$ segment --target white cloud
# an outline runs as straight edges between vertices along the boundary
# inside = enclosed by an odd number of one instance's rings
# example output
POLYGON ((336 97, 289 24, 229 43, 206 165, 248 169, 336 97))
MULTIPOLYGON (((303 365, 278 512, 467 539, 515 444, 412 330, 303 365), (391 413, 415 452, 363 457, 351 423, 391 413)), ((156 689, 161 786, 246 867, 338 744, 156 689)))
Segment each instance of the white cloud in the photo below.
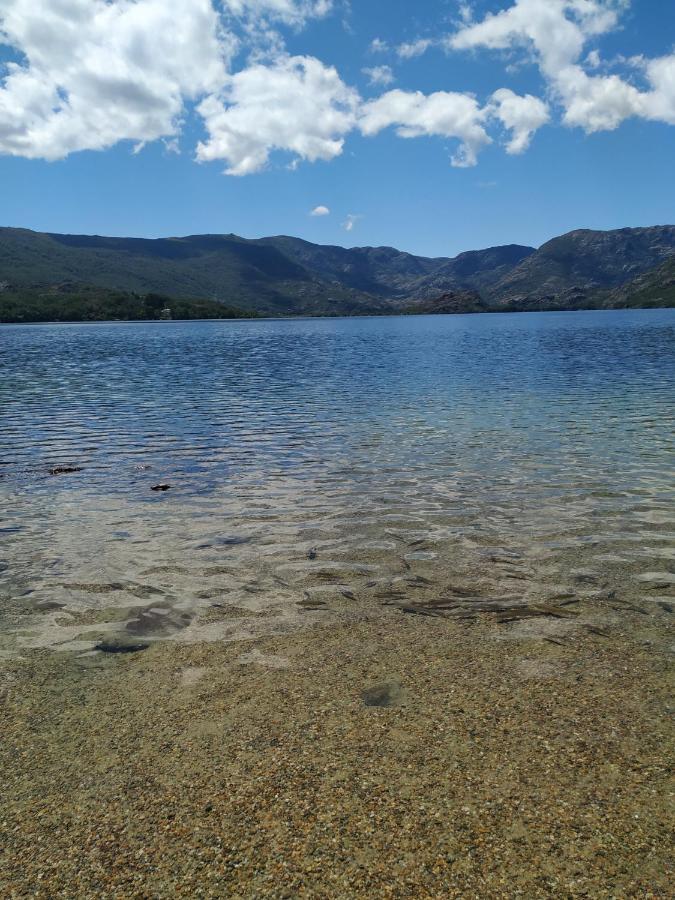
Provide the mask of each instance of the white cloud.
POLYGON ((507 88, 495 92, 486 106, 482 107, 472 95, 449 92, 437 92, 430 95, 393 90, 362 106, 359 126, 364 135, 371 136, 390 126, 396 126, 399 137, 408 138, 427 136, 439 136, 459 139, 460 149, 452 156, 452 165, 456 167, 470 167, 476 165, 479 152, 493 141, 487 130, 491 121, 498 120, 512 135, 506 146, 508 154, 519 154, 527 149, 535 132, 549 120, 548 106, 542 101, 531 95, 519 96, 507 88))
POLYGON ((478 151, 492 142, 483 125, 489 113, 480 107, 476 99, 468 95, 450 92, 441 92, 425 95, 420 92, 405 92, 401 90, 393 90, 365 104, 362 109, 359 125, 364 135, 373 136, 389 126, 396 126, 398 135, 405 138, 425 136, 440 136, 460 139, 460 148, 452 158, 452 164, 458 168, 476 165, 478 151))
POLYGON ((384 65, 370 68, 365 68, 361 71, 367 76, 371 85, 389 86, 395 79, 394 74, 390 66, 384 65))
POLYGON ((226 173, 233 175, 245 175, 260 171, 266 166, 271 152, 277 150, 290 152, 298 159, 311 161, 332 159, 342 153, 345 135, 354 127, 359 99, 357 92, 342 82, 336 70, 311 57, 282 57, 269 65, 255 64, 227 78, 220 94, 207 97, 198 107, 208 131, 208 139, 197 146, 197 158, 201 161, 224 160, 227 164, 226 173))
POLYGON ((599 68, 601 64, 601 60, 599 51, 596 48, 588 53, 586 60, 586 64, 589 68, 594 69, 599 68))
POLYGON ((78 150, 107 148, 124 139, 142 143, 177 134, 185 101, 216 89, 222 82, 232 44, 226 35, 219 34, 218 18, 209 0, 146 0, 107 2, 103 0, 2 0, 0 7, 0 40, 22 54, 22 62, 6 64, 7 74, 0 89, 0 152, 20 156, 56 160, 78 150))
POLYGON ((369 48, 370 52, 377 53, 387 52, 389 48, 387 42, 379 38, 376 38, 372 40, 369 48))
POLYGON ((588 36, 603 34, 616 26, 621 0, 524 0, 517 0, 513 6, 498 13, 488 14, 482 22, 468 24, 448 39, 448 45, 454 49, 472 49, 482 47, 494 49, 505 49, 517 46, 533 46, 543 68, 552 77, 560 69, 578 59, 588 36))
POLYGON ((330 215, 330 209, 324 205, 319 205, 310 212, 310 216, 315 217, 324 217, 330 215))
MULTIPOLYGON (((517 0, 510 8, 487 16, 481 22, 468 24, 447 40, 447 46, 455 50, 484 48, 497 49, 523 48, 533 56, 555 97, 563 107, 563 120, 567 125, 580 127, 589 133, 616 128, 627 119, 634 116, 675 125, 675 54, 656 59, 642 61, 641 65, 648 89, 641 89, 618 75, 589 75, 585 68, 596 69, 601 62, 597 49, 591 50, 582 65, 580 61, 588 40, 617 28, 620 13, 627 5, 627 0, 517 0)), ((514 140, 518 146, 518 135, 514 132, 514 140)))
POLYGON ((491 113, 513 134, 506 146, 508 154, 519 154, 524 152, 529 146, 535 132, 545 124, 550 118, 547 104, 532 95, 519 96, 509 89, 501 89, 492 94, 491 113))
POLYGON ((645 72, 652 88, 650 92, 643 97, 643 114, 646 118, 664 122, 675 126, 675 53, 668 56, 644 62, 645 72))
POLYGON ((356 224, 359 220, 364 217, 360 214, 348 214, 346 220, 343 224, 344 230, 348 232, 352 232, 356 224))
POLYGON ((459 15, 461 20, 466 24, 471 23, 473 16, 473 12, 471 7, 469 3, 463 2, 465 3, 460 3, 459 10, 459 15))
POLYGON ((262 19, 276 20, 290 25, 299 26, 305 23, 307 19, 324 16, 330 12, 333 4, 331 0, 222 0, 225 10, 235 16, 259 22, 262 19))
MULTIPOLYGON (((178 151, 186 111, 194 105, 203 119, 207 135, 196 148, 199 161, 222 161, 230 175, 243 175, 264 170, 275 150, 292 155, 291 169, 303 161, 329 160, 341 155, 346 137, 354 128, 370 136, 392 126, 402 138, 433 136, 455 139, 460 143, 452 165, 474 166, 480 151, 492 142, 491 132, 506 131, 506 151, 512 154, 525 152, 536 130, 551 119, 548 104, 531 94, 520 97, 504 86, 486 100, 467 93, 390 90, 365 103, 332 67, 311 56, 288 56, 279 29, 298 29, 310 19, 324 16, 339 5, 335 0, 0 0, 0 43, 10 46, 13 60, 0 69, 0 153, 31 158, 60 159, 75 151, 104 149, 126 139, 138 153, 149 142, 162 139, 168 151, 178 151), (250 53, 239 72, 229 71, 238 49, 250 53)), ((536 63, 543 75, 550 103, 561 107, 563 123, 590 132, 613 129, 631 116, 675 125, 675 53, 654 59, 617 57, 605 62, 593 42, 618 26, 628 0, 500 0, 509 7, 473 22, 470 5, 461 2, 458 31, 446 38, 423 38, 394 48, 378 37, 369 45, 372 53, 391 51, 408 60, 439 44, 451 51, 506 50, 509 66, 518 60, 536 63)), ((395 77, 390 65, 363 68, 372 85, 390 86, 395 77)))
POLYGON ((555 86, 565 108, 563 121, 570 126, 579 126, 589 133, 617 128, 625 119, 638 114, 641 101, 641 96, 639 91, 616 75, 606 76, 588 76, 580 66, 569 66, 558 75, 555 86))
POLYGON ((396 51, 399 57, 403 59, 410 59, 422 55, 432 46, 433 42, 429 39, 419 39, 412 42, 402 44, 397 47, 396 51))

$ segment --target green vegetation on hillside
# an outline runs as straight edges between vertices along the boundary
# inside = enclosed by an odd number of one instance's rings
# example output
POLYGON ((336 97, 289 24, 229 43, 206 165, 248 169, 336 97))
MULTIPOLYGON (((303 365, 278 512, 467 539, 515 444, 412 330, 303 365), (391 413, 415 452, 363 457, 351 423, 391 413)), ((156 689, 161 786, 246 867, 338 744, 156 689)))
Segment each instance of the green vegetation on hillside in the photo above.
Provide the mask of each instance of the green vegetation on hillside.
POLYGON ((46 234, 19 229, 0 228, 0 280, 18 286, 75 283, 127 294, 157 293, 173 298, 206 297, 265 315, 333 315, 377 312, 386 308, 386 303, 342 284, 323 280, 288 258, 277 248, 231 235, 206 235, 158 240, 46 234))
POLYGON ((269 316, 389 315, 404 312, 538 311, 673 305, 672 275, 663 262, 675 256, 675 225, 605 232, 578 231, 553 239, 538 250, 513 244, 464 253, 452 259, 418 257, 387 247, 350 248, 323 246, 284 236, 247 240, 234 235, 198 235, 158 240, 36 233, 23 229, 0 228, 0 321, 136 319, 158 318, 157 309, 146 297, 156 295, 173 310, 173 318, 249 316, 243 309, 269 316))
POLYGON ((622 307, 645 308, 668 308, 675 307, 675 255, 665 261, 662 265, 623 286, 612 294, 612 307, 617 308, 622 307))
POLYGON ((115 320, 124 321, 155 320, 160 319, 164 308, 170 308, 172 319, 223 319, 256 317, 256 313, 207 300, 179 299, 153 293, 142 295, 136 293, 110 290, 80 285, 63 285, 47 288, 17 288, 0 285, 0 323, 38 322, 99 321, 115 320))

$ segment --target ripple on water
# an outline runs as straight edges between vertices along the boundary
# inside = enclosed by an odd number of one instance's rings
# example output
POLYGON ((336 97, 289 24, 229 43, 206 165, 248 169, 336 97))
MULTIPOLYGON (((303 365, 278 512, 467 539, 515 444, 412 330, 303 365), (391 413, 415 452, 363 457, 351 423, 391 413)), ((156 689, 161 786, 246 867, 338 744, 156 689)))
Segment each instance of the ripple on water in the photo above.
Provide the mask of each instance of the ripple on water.
POLYGON ((103 631, 156 640, 233 640, 337 619, 392 600, 401 604, 448 596, 467 603, 517 595, 529 601, 622 586, 629 596, 672 597, 673 522, 672 433, 675 406, 674 317, 671 311, 285 322, 151 324, 15 328, 4 330, 0 370, 0 533, 4 550, 0 570, 0 653, 31 647, 91 650, 103 631), (149 489, 160 483, 173 488, 160 496, 149 489))

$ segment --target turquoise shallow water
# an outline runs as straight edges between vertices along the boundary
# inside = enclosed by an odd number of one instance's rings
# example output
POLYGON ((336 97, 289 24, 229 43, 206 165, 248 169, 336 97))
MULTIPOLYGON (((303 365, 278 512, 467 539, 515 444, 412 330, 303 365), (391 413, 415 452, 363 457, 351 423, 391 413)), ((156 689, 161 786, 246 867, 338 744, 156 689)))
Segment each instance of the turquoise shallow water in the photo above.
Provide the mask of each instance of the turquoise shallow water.
MULTIPOLYGON (((6 633, 14 628, 21 611, 55 599, 74 611, 128 605, 153 597, 198 619, 201 595, 220 590, 253 614, 273 603, 275 627, 292 626, 291 604, 308 587, 308 549, 319 546, 321 562, 364 577, 390 578, 399 543, 421 541, 420 560, 448 571, 491 547, 538 563, 542 582, 565 579, 554 554, 579 553, 585 565, 618 566, 626 577, 668 585, 673 576, 673 424, 675 420, 675 310, 541 314, 273 321, 11 326, 0 330, 0 592, 6 633), (71 474, 50 475, 57 465, 79 468, 71 474), (150 491, 157 482, 172 485, 165 494, 150 491)), ((55 624, 54 615, 36 614, 34 643, 47 646, 82 634, 55 624)))

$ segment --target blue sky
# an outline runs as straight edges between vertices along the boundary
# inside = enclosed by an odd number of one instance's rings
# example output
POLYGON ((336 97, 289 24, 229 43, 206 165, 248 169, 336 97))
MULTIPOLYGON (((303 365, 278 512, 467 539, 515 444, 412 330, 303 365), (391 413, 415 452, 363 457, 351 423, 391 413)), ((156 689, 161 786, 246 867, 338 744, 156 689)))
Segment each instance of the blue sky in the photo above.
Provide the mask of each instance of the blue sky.
POLYGON ((0 9, 4 79, 0 92, 0 224, 52 231, 149 236, 234 232, 249 237, 286 233, 321 243, 394 246, 425 255, 453 255, 463 250, 511 242, 536 245, 577 227, 608 228, 675 222, 675 4, 661 0, 479 0, 473 3, 433 0, 147 0, 1 0, 0 9), (330 213, 310 215, 319 206, 330 213))

